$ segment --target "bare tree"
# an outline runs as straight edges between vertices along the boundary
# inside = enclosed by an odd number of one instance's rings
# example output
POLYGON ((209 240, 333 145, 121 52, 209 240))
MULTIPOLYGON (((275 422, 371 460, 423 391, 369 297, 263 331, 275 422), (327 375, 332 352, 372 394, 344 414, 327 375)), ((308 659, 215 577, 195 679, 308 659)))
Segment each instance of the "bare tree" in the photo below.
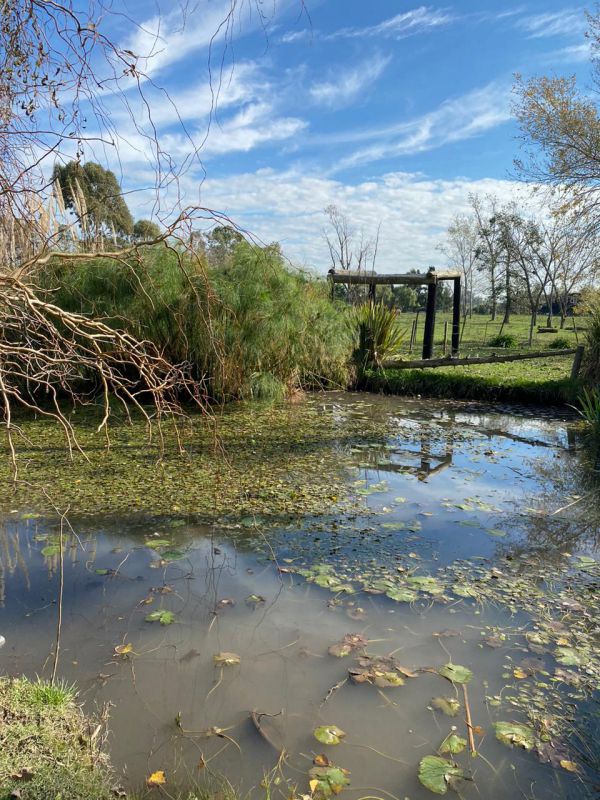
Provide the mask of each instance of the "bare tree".
POLYGON ((464 291, 461 299, 463 316, 472 316, 473 305, 474 285, 477 273, 477 255, 479 244, 479 233, 475 218, 463 215, 457 215, 448 228, 446 242, 438 248, 444 254, 453 268, 461 271, 464 277, 464 291))
POLYGON ((333 269, 364 271, 375 271, 381 224, 379 224, 375 238, 368 238, 362 230, 358 235, 351 226, 348 217, 337 206, 332 204, 326 207, 325 212, 329 224, 323 229, 323 236, 328 248, 333 269))

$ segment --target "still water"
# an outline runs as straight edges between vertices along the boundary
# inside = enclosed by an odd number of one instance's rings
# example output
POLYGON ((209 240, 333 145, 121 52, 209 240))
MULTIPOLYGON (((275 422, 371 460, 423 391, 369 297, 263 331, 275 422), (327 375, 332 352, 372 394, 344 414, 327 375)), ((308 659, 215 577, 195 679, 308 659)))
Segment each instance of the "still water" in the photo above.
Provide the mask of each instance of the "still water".
MULTIPOLYGON (((329 394, 307 397, 302 403, 331 427, 326 447, 339 449, 348 503, 339 511, 337 495, 318 515, 236 515, 236 509, 210 522, 188 515, 107 514, 81 517, 72 511, 64 533, 64 582, 59 675, 76 683, 89 712, 110 703, 110 752, 121 786, 139 787, 154 770, 166 770, 168 790, 223 774, 240 792, 264 796, 263 779, 268 775, 273 793, 310 793, 308 773, 319 754, 349 771, 346 798, 433 798, 418 779, 419 765, 452 731, 468 741, 467 706, 477 753, 443 754, 465 770, 459 796, 490 798, 581 798, 598 796, 598 668, 597 611, 599 503, 594 474, 571 415, 356 395, 329 394), (353 681, 348 671, 370 668, 364 656, 394 656, 404 685, 353 681), (527 749, 498 740, 494 723, 500 722, 525 724, 536 740, 527 749), (335 435, 374 417, 385 422, 385 436, 365 441, 335 435), (466 702, 462 683, 446 680, 436 671, 450 662, 472 671, 466 702), (333 725, 346 732, 339 745, 323 745, 312 734, 317 727, 333 725), (351 633, 360 645, 343 658, 327 652, 351 633)), ((0 652, 0 670, 7 674, 50 675, 55 644, 60 565, 57 519, 35 516, 35 508, 6 509, 0 531, 0 632, 7 640, 0 652)), ((322 468, 315 448, 314 474, 322 468)))

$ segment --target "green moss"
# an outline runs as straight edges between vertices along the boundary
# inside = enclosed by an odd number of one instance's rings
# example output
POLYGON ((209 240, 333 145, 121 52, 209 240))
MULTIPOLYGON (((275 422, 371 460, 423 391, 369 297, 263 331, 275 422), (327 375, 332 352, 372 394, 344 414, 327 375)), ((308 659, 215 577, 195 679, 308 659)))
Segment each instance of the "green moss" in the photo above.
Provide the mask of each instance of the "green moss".
POLYGON ((96 726, 85 717, 77 703, 73 689, 64 685, 53 686, 43 681, 32 682, 26 679, 0 677, 0 796, 1 800, 16 797, 26 800, 80 800, 102 800, 111 797, 111 779, 106 757, 98 747, 98 738, 90 742, 91 734, 96 726))

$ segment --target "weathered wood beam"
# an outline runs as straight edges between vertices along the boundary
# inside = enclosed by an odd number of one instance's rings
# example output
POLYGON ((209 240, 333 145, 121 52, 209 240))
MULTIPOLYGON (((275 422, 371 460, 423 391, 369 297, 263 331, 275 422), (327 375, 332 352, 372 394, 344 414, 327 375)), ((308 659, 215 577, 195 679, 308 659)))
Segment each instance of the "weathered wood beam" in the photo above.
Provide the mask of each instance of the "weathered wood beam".
POLYGON ((562 350, 550 350, 506 355, 498 354, 493 354, 489 356, 475 357, 454 358, 450 355, 442 358, 432 359, 388 361, 382 364, 383 368, 405 369, 418 368, 432 368, 444 366, 463 366, 481 364, 500 363, 531 359, 538 359, 563 356, 574 355, 578 352, 578 348, 571 348, 562 350))
POLYGON ((328 279, 335 283, 350 285, 409 285, 418 286, 435 284, 441 280, 453 280, 462 276, 458 271, 447 271, 431 272, 420 274, 383 274, 349 271, 329 271, 328 279))
POLYGON ((437 283, 428 283, 427 297, 426 314, 422 353, 422 358, 430 360, 433 354, 436 309, 437 283))

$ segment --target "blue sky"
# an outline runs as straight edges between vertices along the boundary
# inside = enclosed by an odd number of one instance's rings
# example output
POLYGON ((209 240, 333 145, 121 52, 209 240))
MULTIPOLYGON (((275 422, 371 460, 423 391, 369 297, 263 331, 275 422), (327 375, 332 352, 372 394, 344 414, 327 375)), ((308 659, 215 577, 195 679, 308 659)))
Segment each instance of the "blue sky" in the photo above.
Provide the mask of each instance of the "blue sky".
MULTIPOLYGON (((183 21, 179 5, 165 0, 152 4, 131 0, 121 6, 140 26, 134 30, 124 17, 111 21, 117 38, 140 57, 150 79, 144 87, 162 145, 184 169, 178 185, 183 203, 216 207, 265 241, 280 240, 286 253, 297 263, 323 271, 329 266, 321 235, 325 206, 333 202, 349 217, 357 231, 372 235, 381 222, 380 271, 439 263, 438 246, 453 215, 465 211, 469 192, 494 193, 507 200, 522 191, 511 179, 512 162, 519 148, 510 108, 513 74, 577 74, 584 86, 589 75, 589 47, 584 36, 586 24, 584 8, 550 0, 521 3, 461 0, 439 6, 387 0, 306 0, 304 11, 300 0, 269 0, 262 4, 268 18, 260 19, 251 3, 241 4, 232 28, 209 42, 229 7, 229 0, 199 0, 183 21)), ((149 152, 128 118, 114 106, 114 118, 122 136, 117 169, 137 215, 147 215, 155 206, 149 152)), ((144 112, 131 97, 138 125, 144 128, 144 112)))

